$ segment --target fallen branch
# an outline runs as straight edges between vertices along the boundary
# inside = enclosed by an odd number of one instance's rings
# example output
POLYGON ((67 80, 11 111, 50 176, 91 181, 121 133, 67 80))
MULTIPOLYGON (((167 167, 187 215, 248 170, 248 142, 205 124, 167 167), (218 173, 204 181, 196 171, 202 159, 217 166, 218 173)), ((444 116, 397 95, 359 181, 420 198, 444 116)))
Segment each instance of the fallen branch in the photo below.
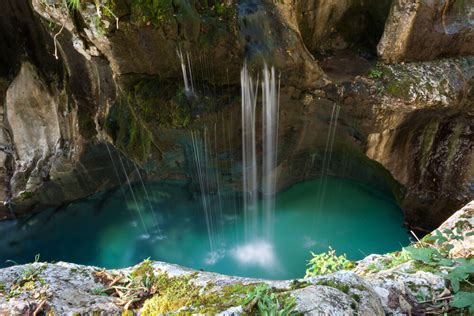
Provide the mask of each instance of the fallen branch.
POLYGON ((35 310, 34 311, 32 315, 35 316, 36 316, 40 313, 41 313, 43 308, 47 301, 44 299, 42 300, 41 300, 39 304, 35 310))

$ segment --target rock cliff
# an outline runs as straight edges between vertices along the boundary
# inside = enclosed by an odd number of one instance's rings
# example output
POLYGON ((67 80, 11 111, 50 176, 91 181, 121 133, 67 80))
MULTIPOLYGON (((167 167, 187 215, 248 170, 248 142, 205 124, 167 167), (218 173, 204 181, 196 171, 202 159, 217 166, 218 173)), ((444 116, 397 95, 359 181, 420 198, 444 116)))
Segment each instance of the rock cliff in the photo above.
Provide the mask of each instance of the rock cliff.
POLYGON ((417 1, 411 5, 406 1, 336 1, 329 4, 322 1, 284 1, 276 3, 256 0, 217 2, 175 0, 154 2, 123 0, 80 1, 77 8, 58 0, 8 0, 1 3, 2 41, 10 44, 1 47, 0 102, 3 107, 2 151, 0 158, 4 205, 0 212, 2 218, 16 216, 51 205, 58 205, 125 182, 125 176, 116 172, 122 158, 134 162, 125 164, 125 173, 133 179, 135 162, 151 178, 192 178, 192 164, 189 157, 190 131, 206 129, 217 135, 214 146, 222 165, 234 173, 227 183, 239 189, 238 162, 241 156, 239 110, 239 72, 245 58, 256 75, 264 60, 281 71, 281 120, 279 156, 279 189, 285 188, 298 181, 327 174, 352 178, 394 193, 404 209, 408 226, 419 231, 430 231, 474 195, 473 113, 472 20, 468 1, 417 1), (329 128, 334 104, 341 107, 329 166, 323 170, 329 128), (183 92, 181 65, 176 50, 183 52, 198 92, 193 98, 183 92), (394 65, 376 63, 377 50, 380 60, 394 65))

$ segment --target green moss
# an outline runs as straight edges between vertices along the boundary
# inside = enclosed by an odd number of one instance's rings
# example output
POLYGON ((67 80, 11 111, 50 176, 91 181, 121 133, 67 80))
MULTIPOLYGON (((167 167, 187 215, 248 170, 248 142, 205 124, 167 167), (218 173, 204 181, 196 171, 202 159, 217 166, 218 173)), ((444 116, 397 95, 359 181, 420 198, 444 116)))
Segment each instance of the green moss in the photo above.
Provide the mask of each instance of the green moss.
POLYGON ((352 293, 351 296, 351 298, 357 302, 360 302, 361 298, 358 294, 352 293))
POLYGON ((175 311, 184 307, 189 308, 193 313, 214 314, 234 306, 242 305, 244 300, 244 294, 254 288, 254 285, 248 285, 236 284, 224 286, 220 292, 211 291, 209 288, 205 289, 196 285, 191 281, 197 276, 194 274, 182 276, 171 277, 165 273, 161 273, 156 276, 155 285, 157 289, 157 293, 150 299, 145 302, 141 312, 143 316, 151 315, 164 314, 175 311))
POLYGON ((170 20, 173 16, 173 0, 131 0, 131 17, 132 21, 145 23, 150 22, 154 23, 155 25, 159 25, 170 20))
POLYGON ((293 280, 290 285, 290 289, 294 290, 304 288, 312 284, 306 281, 293 280))
POLYGON ((358 284, 354 285, 349 285, 337 280, 322 280, 316 283, 319 285, 331 287, 337 289, 342 292, 349 295, 354 301, 359 303, 361 299, 360 295, 357 294, 352 292, 351 289, 355 289, 362 292, 367 290, 367 288, 362 285, 358 284))
POLYGON ((159 78, 143 79, 131 87, 128 92, 124 93, 115 104, 110 111, 104 127, 120 149, 130 154, 134 159, 144 163, 148 160, 154 144, 154 131, 159 128, 185 128, 191 123, 191 105, 177 83, 175 82, 162 81, 159 78))
POLYGON ((315 283, 318 285, 326 286, 330 287, 335 288, 344 293, 347 294, 349 293, 350 289, 349 285, 346 284, 336 280, 322 280, 315 283))
POLYGON ((33 193, 28 191, 25 191, 21 193, 19 197, 22 201, 28 200, 33 198, 33 193))
POLYGON ((446 164, 449 166, 452 162, 458 149, 460 141, 460 136, 462 132, 464 126, 461 124, 457 124, 451 134, 449 138, 448 149, 448 156, 446 159, 446 164))
POLYGON ((421 149, 422 147, 421 165, 422 173, 424 173, 424 171, 428 162, 428 158, 429 158, 432 146, 433 145, 435 136, 438 129, 439 123, 437 122, 430 122, 425 128, 422 135, 422 140, 421 149))
POLYGON ((404 99, 409 94, 410 90, 410 85, 409 81, 402 79, 403 80, 398 80, 390 81, 387 86, 386 89, 387 93, 388 93, 396 97, 402 98, 404 99))
POLYGON ((157 78, 151 79, 144 79, 139 82, 133 87, 132 91, 128 94, 127 101, 130 106, 135 109, 137 114, 145 123, 156 124, 161 127, 170 128, 184 128, 191 122, 191 105, 187 99, 183 91, 177 84, 163 81, 157 78))

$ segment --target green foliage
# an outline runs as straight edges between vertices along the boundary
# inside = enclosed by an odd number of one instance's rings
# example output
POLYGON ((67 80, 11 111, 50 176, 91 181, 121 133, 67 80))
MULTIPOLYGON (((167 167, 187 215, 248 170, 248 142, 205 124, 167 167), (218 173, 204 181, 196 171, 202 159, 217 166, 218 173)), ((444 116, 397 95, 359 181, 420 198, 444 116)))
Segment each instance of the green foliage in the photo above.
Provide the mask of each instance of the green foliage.
POLYGON ((333 273, 342 270, 349 270, 354 268, 354 263, 347 259, 345 254, 338 256, 336 255, 336 251, 330 247, 328 251, 324 253, 318 254, 311 252, 313 258, 309 261, 308 266, 305 277, 308 277, 322 275, 333 273))
POLYGON ((346 284, 336 280, 321 280, 316 284, 330 287, 335 288, 346 294, 348 294, 350 289, 348 284, 346 284))
POLYGON ((25 191, 21 193, 19 197, 21 201, 22 200, 23 201, 31 199, 33 197, 33 193, 28 191, 25 191))
POLYGON ((133 91, 128 95, 128 102, 136 111, 139 116, 144 122, 168 128, 181 128, 185 127, 190 123, 191 117, 191 110, 186 97, 182 89, 178 88, 176 85, 162 82, 158 78, 142 80, 133 87, 133 91))
POLYGON ((155 24, 160 24, 169 20, 173 15, 173 11, 172 0, 132 0, 131 7, 131 14, 132 20, 143 23, 152 22, 155 24))
POLYGON ((468 309, 470 314, 474 314, 474 298, 473 294, 474 290, 473 282, 474 276, 474 258, 449 258, 449 252, 453 247, 448 240, 463 240, 463 229, 456 227, 454 230, 448 229, 441 231, 437 230, 433 234, 422 239, 421 243, 403 248, 406 251, 419 267, 420 263, 427 266, 430 272, 434 273, 449 281, 454 296, 450 302, 451 307, 463 310, 468 309))
POLYGON ((109 113, 105 126, 106 130, 112 137, 118 146, 132 155, 136 159, 140 161, 146 161, 150 153, 153 139, 152 134, 140 118, 135 112, 136 111, 126 98, 122 97, 119 101, 116 102, 109 113))
POLYGON ((94 295, 107 296, 106 289, 102 287, 98 288, 95 288, 91 289, 90 293, 94 295))
POLYGON ((66 0, 66 4, 69 9, 73 11, 79 10, 80 6, 80 1, 82 0, 66 0))
POLYGON ((243 305, 246 295, 255 288, 255 285, 232 284, 224 286, 218 291, 209 290, 214 286, 211 282, 205 287, 197 285, 192 281, 196 278, 196 273, 177 276, 171 276, 154 268, 150 260, 146 259, 140 265, 127 275, 119 274, 112 274, 105 270, 94 273, 95 278, 100 280, 104 284, 103 288, 92 289, 91 293, 98 295, 111 295, 117 297, 117 304, 123 306, 125 310, 141 308, 141 316, 166 314, 180 309, 187 308, 183 313, 190 313, 215 314, 234 306, 243 305))
POLYGON ((250 313, 254 313, 258 315, 268 316, 279 315, 277 316, 291 315, 295 315, 294 311, 296 304, 295 298, 291 297, 291 296, 273 292, 269 286, 265 284, 260 284, 253 289, 247 296, 244 302, 244 304, 248 307, 244 308, 250 313))
POLYGON ((379 79, 383 77, 384 75, 383 71, 381 70, 381 66, 378 62, 370 71, 368 76, 373 79, 379 79))
POLYGON ((469 309, 469 313, 470 315, 474 315, 474 292, 472 292, 458 291, 454 296, 451 302, 451 306, 460 309, 469 309))

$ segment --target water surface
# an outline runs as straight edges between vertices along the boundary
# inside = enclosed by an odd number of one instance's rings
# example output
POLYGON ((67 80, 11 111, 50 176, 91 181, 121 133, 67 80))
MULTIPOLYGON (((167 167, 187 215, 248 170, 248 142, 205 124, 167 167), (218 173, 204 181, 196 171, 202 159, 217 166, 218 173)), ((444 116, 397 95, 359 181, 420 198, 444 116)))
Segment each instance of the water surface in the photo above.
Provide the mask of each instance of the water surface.
POLYGON ((392 199, 364 185, 351 181, 328 177, 324 200, 317 195, 322 180, 313 180, 297 184, 277 196, 273 239, 243 240, 244 223, 239 209, 240 199, 234 193, 221 198, 221 208, 214 214, 213 245, 211 250, 204 213, 198 197, 190 193, 181 183, 167 182, 146 184, 149 200, 141 186, 135 187, 136 204, 129 190, 119 189, 70 204, 62 209, 48 210, 26 219, 0 222, 0 266, 8 266, 7 259, 20 263, 30 262, 40 253, 42 261, 64 261, 110 268, 119 268, 133 265, 146 258, 174 263, 197 269, 232 275, 278 279, 304 277, 306 263, 310 256, 310 251, 317 252, 326 251, 330 246, 354 261, 372 253, 384 253, 397 250, 410 241, 404 225, 402 212, 392 199))

